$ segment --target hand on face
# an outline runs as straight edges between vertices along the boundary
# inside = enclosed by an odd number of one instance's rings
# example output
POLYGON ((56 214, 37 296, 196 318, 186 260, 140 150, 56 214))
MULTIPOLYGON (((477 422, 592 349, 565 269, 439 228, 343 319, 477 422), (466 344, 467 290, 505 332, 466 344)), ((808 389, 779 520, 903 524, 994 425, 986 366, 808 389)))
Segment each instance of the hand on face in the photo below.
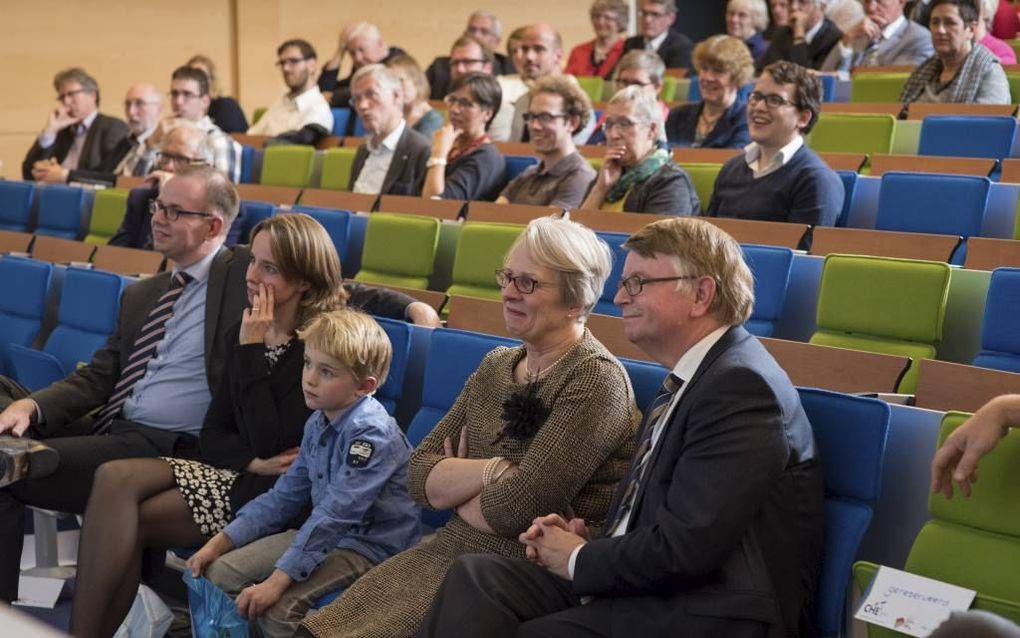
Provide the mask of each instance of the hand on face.
POLYGON ((69 108, 63 105, 58 105, 49 115, 46 125, 45 130, 54 135, 58 132, 70 126, 75 125, 82 121, 82 117, 72 116, 70 113, 69 108))
POLYGON ((622 160, 626 154, 626 148, 622 146, 613 146, 607 148, 600 171, 597 178, 599 186, 609 189, 613 187, 621 177, 623 170, 622 160))
POLYGON ((247 344, 263 343, 266 335, 273 322, 275 302, 273 287, 259 283, 250 308, 246 308, 243 312, 239 340, 242 345, 247 344))
POLYGON ((438 157, 446 157, 462 134, 464 132, 457 128, 451 123, 446 123, 433 133, 433 154, 438 157))

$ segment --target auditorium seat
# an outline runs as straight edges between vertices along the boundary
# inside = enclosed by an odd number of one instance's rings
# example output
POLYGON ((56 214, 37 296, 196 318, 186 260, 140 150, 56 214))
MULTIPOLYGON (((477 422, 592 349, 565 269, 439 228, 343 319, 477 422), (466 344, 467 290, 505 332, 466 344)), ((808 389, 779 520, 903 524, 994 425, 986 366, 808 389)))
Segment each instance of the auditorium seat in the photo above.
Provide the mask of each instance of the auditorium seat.
POLYGON ((34 183, 29 182, 0 180, 0 229, 15 231, 25 231, 28 227, 33 196, 35 189, 34 183))
POLYGON ((465 222, 462 227, 458 238, 452 271, 452 283, 446 291, 449 296, 465 296, 499 300, 501 296, 501 291, 496 281, 495 271, 503 266, 504 260, 510 248, 525 228, 516 224, 509 224, 478 222, 465 222))
POLYGON ((513 155, 505 155, 504 158, 506 162, 506 180, 512 180, 530 166, 538 164, 539 160, 535 157, 531 156, 513 155))
MULTIPOLYGON (((700 202, 702 212, 707 208, 713 192, 716 179, 722 167, 720 164, 680 164, 680 167, 689 174, 700 202)), ((654 211, 664 214, 672 214, 672 211, 654 211)))
POLYGON ((844 187, 845 194, 843 206, 835 224, 836 227, 846 227, 848 216, 853 204, 856 193, 859 175, 856 171, 844 170, 837 170, 836 173, 839 176, 844 187))
POLYGON ((368 219, 361 261, 361 268, 354 279, 361 282, 424 289, 428 289, 428 280, 433 272, 441 222, 436 218, 385 213, 374 213, 368 219))
POLYGON ((121 189, 104 189, 96 193, 93 201, 89 224, 88 234, 84 238, 85 242, 95 244, 106 244, 117 232, 125 216, 129 191, 121 189))
POLYGON ((918 150, 918 155, 925 155, 1004 159, 1012 155, 1017 127, 1016 117, 1000 116, 927 116, 922 122, 918 150))
POLYGON ((338 147, 329 149, 323 152, 320 185, 321 189, 340 190, 348 190, 353 163, 357 147, 338 147))
POLYGON ((309 146, 295 145, 272 145, 266 147, 263 156, 262 169, 259 183, 272 186, 287 186, 299 188, 309 187, 311 179, 315 149, 309 146))
POLYGON ((376 391, 375 397, 384 407, 391 416, 395 416, 397 405, 401 398, 409 359, 412 327, 407 322, 379 317, 374 317, 384 330, 389 338, 392 348, 392 356, 389 371, 386 380, 376 391))
POLYGON ((781 247, 742 244, 744 257, 754 277, 754 304, 751 316, 744 326, 753 335, 766 337, 771 336, 780 317, 784 304, 793 263, 793 250, 781 247))
POLYGON ((165 260, 162 254, 152 251, 103 244, 96 247, 92 260, 94 268, 128 276, 149 275, 161 272, 165 260))
POLYGON ((53 270, 52 264, 23 257, 3 256, 0 260, 0 355, 0 370, 7 374, 10 370, 5 348, 9 344, 31 346, 41 326, 45 311, 48 292, 53 270))
POLYGON ((331 108, 333 119, 332 135, 341 137, 346 135, 352 114, 352 109, 347 107, 339 108, 335 107, 331 108))
POLYGON ((593 310, 594 313, 616 316, 620 316, 621 312, 618 306, 613 301, 618 289, 626 257, 626 253, 622 245, 630 235, 625 233, 596 232, 597 236, 608 244, 612 252, 612 268, 603 288, 602 293, 593 310))
POLYGON ((898 102, 904 84, 909 75, 908 73, 862 73, 854 76, 851 81, 851 89, 850 102, 874 102, 893 103, 898 102))
POLYGON ((266 202, 246 200, 241 200, 239 210, 239 219, 235 221, 235 224, 240 224, 241 228, 239 234, 238 243, 247 243, 250 239, 251 230, 262 220, 272 216, 275 212, 276 207, 272 203, 266 202))
POLYGON ((344 264, 347 253, 348 240, 350 233, 351 217, 352 213, 349 211, 301 205, 295 205, 290 211, 304 213, 312 217, 322 225, 332 240, 339 255, 341 264, 344 264))
POLYGON ((864 114, 822 113, 809 136, 808 144, 816 152, 885 153, 891 153, 896 120, 893 116, 885 114, 864 114))
POLYGON ((575 76, 579 86, 589 97, 593 103, 601 100, 605 84, 605 80, 599 76, 575 76))
POLYGON ((973 365, 1020 373, 1020 268, 998 268, 992 272, 986 298, 984 315, 981 332, 981 349, 973 361, 973 365))
POLYGON ((38 188, 37 224, 34 232, 38 235, 45 235, 69 239, 77 239, 80 234, 83 208, 86 198, 86 193, 82 188, 56 184, 38 188))

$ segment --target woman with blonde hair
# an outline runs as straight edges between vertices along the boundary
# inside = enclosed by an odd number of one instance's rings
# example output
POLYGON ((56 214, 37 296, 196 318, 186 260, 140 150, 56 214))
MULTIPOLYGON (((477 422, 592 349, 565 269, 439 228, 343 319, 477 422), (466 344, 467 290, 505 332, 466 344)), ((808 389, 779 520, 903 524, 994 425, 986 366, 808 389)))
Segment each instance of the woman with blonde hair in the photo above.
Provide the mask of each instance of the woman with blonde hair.
POLYGON ((431 91, 427 78, 414 58, 405 54, 398 54, 387 60, 385 64, 400 80, 404 97, 404 116, 408 125, 423 135, 429 138, 444 124, 443 114, 432 108, 428 101, 431 91))
POLYGON ((755 62, 767 51, 768 43, 763 34, 769 26, 768 8, 764 0, 728 0, 726 7, 726 33, 743 41, 755 62))
POLYGON ((244 133, 248 130, 249 125, 243 111, 237 101, 233 97, 221 95, 216 68, 211 58, 202 54, 193 55, 187 62, 186 66, 198 69, 205 73, 209 81, 209 93, 212 99, 207 113, 213 123, 226 133, 244 133))

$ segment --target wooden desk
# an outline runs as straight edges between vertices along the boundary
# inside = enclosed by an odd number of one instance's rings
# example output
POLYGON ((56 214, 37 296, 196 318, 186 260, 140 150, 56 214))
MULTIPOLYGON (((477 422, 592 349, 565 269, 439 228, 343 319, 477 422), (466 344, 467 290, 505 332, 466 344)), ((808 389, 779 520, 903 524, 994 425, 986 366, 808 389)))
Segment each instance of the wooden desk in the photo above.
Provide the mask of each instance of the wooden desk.
POLYGON ((28 253, 30 245, 34 236, 28 233, 5 230, 0 230, 0 253, 28 253))
POLYGON ((922 120, 929 115, 991 116, 1003 116, 1016 117, 1018 108, 1016 104, 970 104, 948 103, 924 103, 916 102, 910 104, 908 108, 907 119, 912 120, 922 120))
POLYGON ((243 200, 267 202, 279 205, 291 205, 296 204, 301 193, 301 189, 295 187, 277 186, 273 186, 258 184, 237 184, 236 186, 241 199, 243 200))
POLYGON ((232 133, 231 137, 242 145, 253 147, 260 150, 264 149, 268 140, 272 139, 272 136, 262 135, 251 135, 244 133, 232 133))
POLYGON ((874 154, 871 158, 870 176, 880 176, 886 172, 894 171, 970 175, 988 177, 997 164, 995 159, 908 155, 874 154))
POLYGON ((455 221, 461 216, 466 202, 458 200, 437 200, 426 198, 407 196, 384 195, 380 198, 377 210, 381 212, 413 214, 434 217, 441 219, 455 221))
POLYGON ((427 290, 407 288, 392 285, 370 284, 373 286, 384 288, 405 294, 432 307, 439 314, 447 302, 448 298, 446 294, 442 292, 427 290))
POLYGON ((1002 168, 1000 178, 1000 182, 1007 183, 1020 183, 1020 159, 1007 158, 1002 160, 1002 168))
POLYGON ((487 222, 506 223, 526 225, 531 221, 540 217, 553 216, 559 217, 563 214, 561 210, 551 207, 516 204, 498 204, 491 202, 473 201, 468 203, 467 209, 465 213, 465 220, 475 222, 487 222))
POLYGON ((96 248, 94 245, 78 241, 36 234, 31 253, 32 258, 56 264, 66 264, 72 262, 89 262, 96 248))
POLYGON ((991 271, 999 267, 1020 267, 1020 241, 1005 239, 996 239, 972 236, 967 242, 967 253, 964 267, 970 269, 991 271))
POLYGON ((678 163, 713 164, 721 164, 738 155, 742 154, 742 150, 736 149, 692 148, 685 148, 677 147, 672 150, 672 155, 674 162, 678 163))
POLYGON ((164 263, 164 257, 159 253, 152 251, 108 245, 97 246, 92 262, 95 268, 125 275, 148 275, 155 274, 161 271, 164 263))
POLYGON ((833 171, 845 170, 857 173, 863 168, 868 157, 865 153, 827 152, 822 152, 818 154, 821 159, 826 162, 833 171))
POLYGON ((304 189, 300 198, 300 203, 304 205, 361 212, 373 212, 378 196, 374 194, 356 193, 322 189, 304 189))
POLYGON ((669 216, 646 214, 610 212, 595 210, 576 209, 569 212, 569 219, 583 224, 594 231, 613 232, 619 232, 631 234, 648 224, 663 219, 669 219, 669 216))
POLYGON ((993 398, 1002 394, 1015 393, 1020 392, 1020 374, 960 364, 928 359, 921 359, 919 367, 915 406, 935 410, 959 410, 973 412, 993 398))
POLYGON ((328 136, 321 139, 316 145, 316 149, 321 150, 326 150, 326 149, 344 146, 344 138, 337 136, 328 136))
POLYGON ((146 177, 140 176, 117 176, 116 183, 116 188, 126 190, 130 190, 144 185, 146 177))
POLYGON ((959 236, 872 230, 868 229, 821 227, 814 227, 810 254, 824 256, 833 253, 874 256, 947 262, 963 239, 959 236))
POLYGON ((835 347, 771 338, 759 338, 762 343, 797 386, 816 387, 845 393, 866 392, 895 392, 902 377, 912 362, 909 357, 888 355, 835 347))
POLYGON ((741 244, 760 244, 792 248, 796 249, 809 228, 807 224, 762 221, 717 217, 704 217, 703 219, 716 225, 728 233, 741 244))

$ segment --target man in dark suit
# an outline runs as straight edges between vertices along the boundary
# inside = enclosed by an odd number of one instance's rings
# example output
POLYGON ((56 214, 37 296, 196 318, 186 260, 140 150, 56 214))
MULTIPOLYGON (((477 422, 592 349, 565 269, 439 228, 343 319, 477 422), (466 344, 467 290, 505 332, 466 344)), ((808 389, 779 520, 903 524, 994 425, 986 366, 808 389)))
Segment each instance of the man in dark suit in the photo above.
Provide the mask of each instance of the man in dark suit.
POLYGON ((763 68, 776 61, 790 61, 806 68, 821 69, 826 58, 842 37, 843 33, 832 21, 825 17, 823 0, 790 0, 790 24, 777 30, 767 51, 756 63, 756 71, 760 73, 763 68))
POLYGON ((358 148, 353 162, 349 186, 352 192, 380 194, 417 195, 420 191, 430 153, 430 141, 407 124, 403 116, 403 101, 400 80, 382 64, 373 64, 361 68, 354 75, 352 82, 352 103, 370 138, 358 148))
POLYGON ((667 68, 690 68, 693 43, 686 35, 670 29, 676 20, 677 9, 675 0, 641 0, 638 13, 641 34, 629 38, 624 42, 623 53, 636 49, 651 50, 658 54, 667 68))
POLYGON ((238 192, 222 173, 205 166, 182 168, 162 189, 152 217, 154 248, 173 262, 173 270, 128 286, 122 297, 118 325, 106 344, 95 353, 91 361, 64 379, 31 394, 14 382, 0 376, 0 385, 7 407, 0 415, 0 433, 43 439, 61 455, 58 468, 48 476, 18 481, 0 491, 0 601, 15 599, 23 537, 24 505, 83 513, 97 467, 114 458, 197 455, 197 436, 213 391, 218 387, 229 343, 228 330, 239 320, 246 303, 245 276, 248 255, 233 253, 222 245, 238 209, 238 192))
POLYGON ((622 307, 625 336, 673 372, 647 411, 630 471, 618 488, 600 537, 582 521, 561 512, 538 518, 520 537, 530 561, 483 554, 465 555, 450 570, 425 625, 424 636, 683 636, 697 638, 785 637, 811 635, 809 608, 818 573, 823 527, 823 485, 812 432, 793 385, 761 344, 741 327, 753 306, 753 280, 736 241, 704 220, 687 217, 652 223, 630 238, 617 303, 622 307))
POLYGON ((99 91, 96 80, 81 68, 72 68, 60 72, 55 76, 53 84, 58 96, 59 106, 50 113, 45 126, 23 161, 22 174, 24 180, 34 180, 33 169, 41 170, 57 166, 70 169, 98 170, 131 132, 123 121, 98 113, 99 91))
POLYGON ((451 65, 455 61, 459 65, 461 74, 470 71, 478 71, 500 75, 513 74, 517 72, 512 61, 506 56, 496 51, 501 39, 501 20, 489 11, 475 11, 469 18, 464 34, 454 43, 450 56, 439 56, 434 59, 425 72, 430 88, 430 100, 442 100, 449 91, 449 87, 455 78, 451 71, 451 65), (487 50, 485 55, 478 54, 469 56, 459 55, 469 42, 475 42, 476 46, 483 47, 487 50))

